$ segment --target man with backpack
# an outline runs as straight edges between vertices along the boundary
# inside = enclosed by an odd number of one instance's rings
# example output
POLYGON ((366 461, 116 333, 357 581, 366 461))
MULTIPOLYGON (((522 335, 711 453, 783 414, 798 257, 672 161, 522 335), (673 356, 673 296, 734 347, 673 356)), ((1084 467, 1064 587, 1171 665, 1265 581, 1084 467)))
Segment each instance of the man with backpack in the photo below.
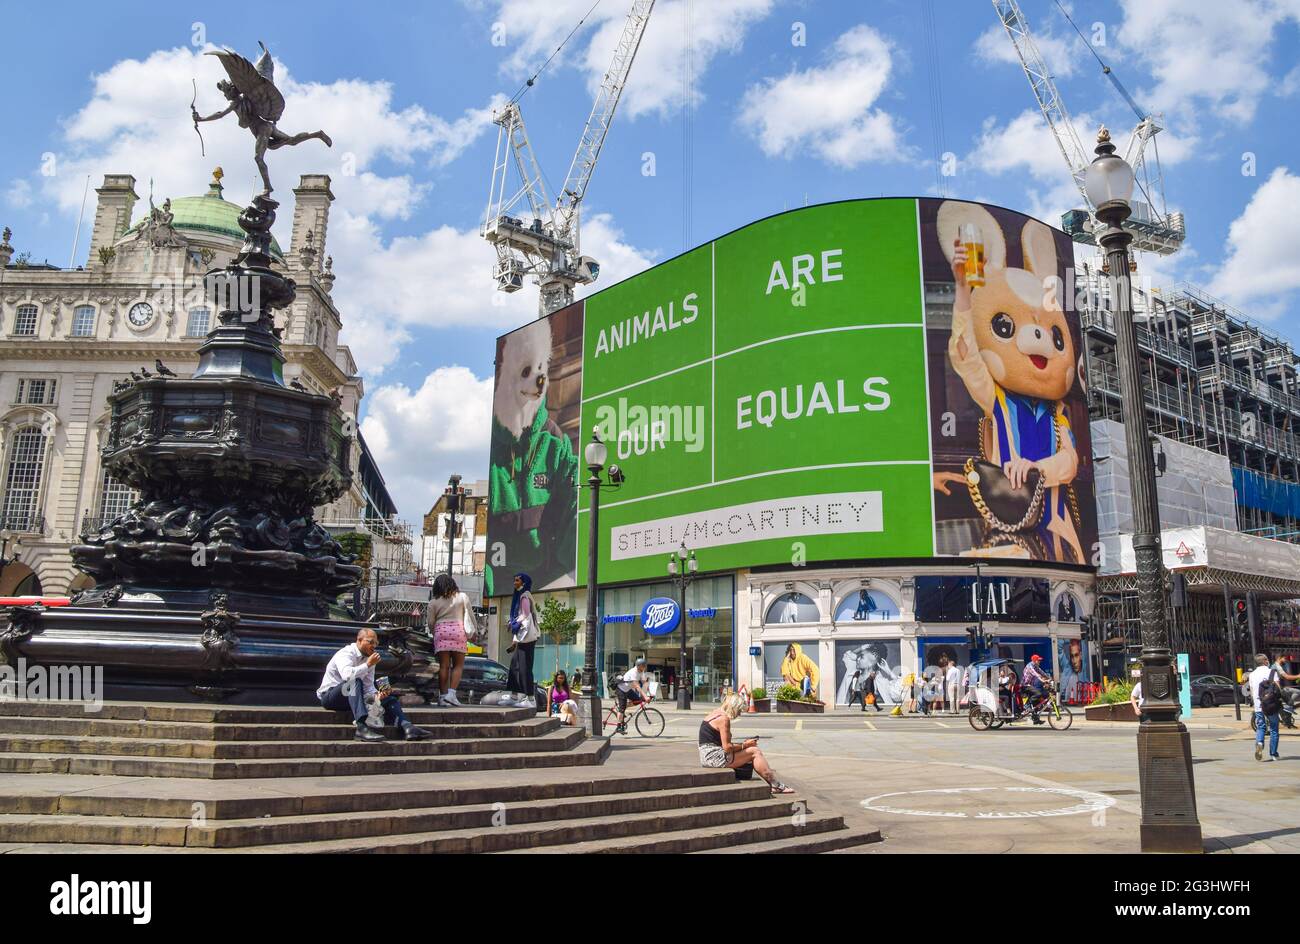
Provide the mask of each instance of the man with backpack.
POLYGON ((1294 681, 1295 677, 1270 664, 1267 656, 1261 653, 1256 655, 1256 668, 1249 674, 1247 682, 1251 696, 1256 724, 1256 736, 1255 757, 1258 762, 1263 760, 1264 741, 1266 727, 1269 735, 1269 761, 1279 760, 1278 750, 1280 737, 1279 723, 1282 704, 1282 693, 1279 676, 1294 681))

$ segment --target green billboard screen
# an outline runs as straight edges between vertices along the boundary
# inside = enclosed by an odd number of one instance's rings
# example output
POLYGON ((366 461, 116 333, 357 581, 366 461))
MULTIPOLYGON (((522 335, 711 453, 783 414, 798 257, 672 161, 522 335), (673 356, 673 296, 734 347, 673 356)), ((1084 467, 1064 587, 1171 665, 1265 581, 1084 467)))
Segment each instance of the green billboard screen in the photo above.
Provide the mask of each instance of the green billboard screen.
POLYGON ((602 490, 600 520, 601 583, 663 577, 668 554, 685 544, 709 571, 773 564, 967 554, 1081 562, 1092 531, 1090 466, 1081 478, 1079 436, 1088 432, 1078 375, 1078 318, 1059 304, 1069 238, 1012 211, 953 201, 877 199, 813 206, 757 221, 499 339, 494 407, 488 556, 492 593, 509 592, 501 573, 529 572, 539 588, 585 582, 588 500, 580 452, 597 426, 627 480, 621 488, 602 490), (983 262, 967 281, 948 235, 980 233, 983 262), (1025 237, 1040 247, 1032 273, 1025 237))

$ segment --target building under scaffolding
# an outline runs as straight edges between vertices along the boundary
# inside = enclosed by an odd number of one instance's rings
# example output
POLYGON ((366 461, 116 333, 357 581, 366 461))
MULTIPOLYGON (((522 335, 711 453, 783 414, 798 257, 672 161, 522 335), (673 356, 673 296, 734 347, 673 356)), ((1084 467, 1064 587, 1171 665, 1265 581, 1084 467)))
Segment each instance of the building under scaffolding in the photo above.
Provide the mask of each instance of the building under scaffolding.
MULTIPOLYGON (((1136 292, 1137 332, 1147 416, 1155 442, 1165 558, 1171 577, 1171 628, 1174 650, 1190 653, 1193 673, 1230 673, 1228 633, 1233 631, 1239 665, 1252 650, 1266 649, 1293 659, 1300 651, 1296 620, 1300 583, 1300 390, 1297 355, 1290 344, 1259 326, 1243 313, 1185 282, 1170 293, 1136 292), (1247 626, 1238 627, 1234 611, 1236 599, 1248 600, 1247 626)), ((1089 404, 1097 455, 1099 515, 1103 545, 1094 620, 1106 642, 1102 650, 1111 673, 1123 665, 1122 654, 1140 645, 1131 551, 1132 518, 1127 514, 1127 480, 1113 314, 1103 294, 1106 281, 1085 265, 1078 296, 1084 333, 1089 404)))

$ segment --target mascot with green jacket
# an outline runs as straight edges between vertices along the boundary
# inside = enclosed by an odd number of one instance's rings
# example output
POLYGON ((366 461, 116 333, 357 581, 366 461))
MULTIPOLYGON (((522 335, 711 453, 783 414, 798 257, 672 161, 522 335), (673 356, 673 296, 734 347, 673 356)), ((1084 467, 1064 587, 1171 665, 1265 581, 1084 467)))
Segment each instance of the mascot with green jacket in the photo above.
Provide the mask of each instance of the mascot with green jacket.
POLYGON ((578 460, 570 440, 551 417, 546 405, 552 347, 550 323, 540 319, 504 337, 496 380, 490 450, 489 509, 485 595, 509 591, 508 578, 497 591, 494 578, 497 572, 507 575, 522 571, 530 573, 538 590, 562 578, 573 579, 576 563, 576 529, 578 460))

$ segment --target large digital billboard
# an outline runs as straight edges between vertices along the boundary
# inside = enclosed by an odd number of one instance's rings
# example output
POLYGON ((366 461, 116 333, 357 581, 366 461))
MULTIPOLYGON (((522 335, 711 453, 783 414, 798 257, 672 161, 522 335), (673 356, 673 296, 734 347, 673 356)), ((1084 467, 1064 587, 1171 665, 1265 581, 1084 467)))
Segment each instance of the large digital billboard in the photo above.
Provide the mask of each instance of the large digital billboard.
POLYGON ((490 593, 510 592, 502 573, 529 572, 538 589, 585 581, 588 502, 580 453, 597 426, 627 483, 602 493, 599 523, 602 583, 662 577, 668 554, 685 544, 709 571, 783 563, 967 555, 1083 563, 1096 539, 1077 315, 1064 304, 1065 266, 1073 256, 1066 235, 1012 211, 956 201, 881 199, 847 201, 790 211, 746 226, 498 339, 491 456, 488 550, 490 593))

